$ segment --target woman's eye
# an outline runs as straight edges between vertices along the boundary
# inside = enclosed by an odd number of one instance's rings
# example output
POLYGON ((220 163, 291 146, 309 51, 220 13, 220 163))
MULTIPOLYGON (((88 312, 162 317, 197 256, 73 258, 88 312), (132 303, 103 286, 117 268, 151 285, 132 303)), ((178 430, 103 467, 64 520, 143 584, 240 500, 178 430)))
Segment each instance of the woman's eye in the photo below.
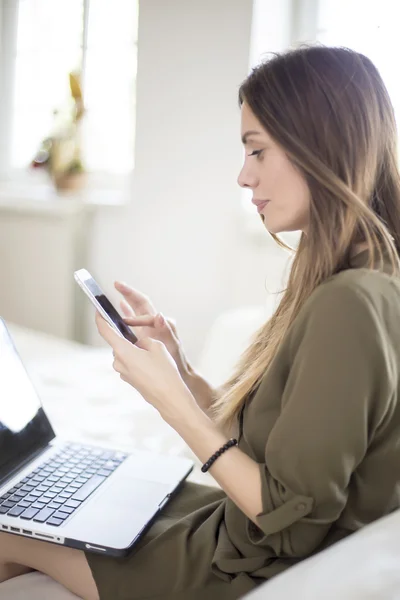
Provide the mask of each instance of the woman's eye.
POLYGON ((260 159, 262 155, 263 150, 255 150, 248 155, 249 156, 257 156, 258 159, 260 159))

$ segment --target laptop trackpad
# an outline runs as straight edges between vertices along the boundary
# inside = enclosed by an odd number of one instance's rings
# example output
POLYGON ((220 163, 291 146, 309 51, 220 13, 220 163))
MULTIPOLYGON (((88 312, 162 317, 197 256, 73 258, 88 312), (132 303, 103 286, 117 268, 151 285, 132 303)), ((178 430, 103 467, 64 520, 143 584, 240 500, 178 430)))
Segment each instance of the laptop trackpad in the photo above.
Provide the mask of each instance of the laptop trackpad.
POLYGON ((171 490, 171 486, 164 483, 131 478, 122 468, 119 475, 118 469, 106 484, 102 491, 101 487, 98 492, 88 500, 70 521, 68 528, 68 537, 88 541, 94 544, 107 546, 115 548, 127 548, 158 511, 160 505, 171 490))

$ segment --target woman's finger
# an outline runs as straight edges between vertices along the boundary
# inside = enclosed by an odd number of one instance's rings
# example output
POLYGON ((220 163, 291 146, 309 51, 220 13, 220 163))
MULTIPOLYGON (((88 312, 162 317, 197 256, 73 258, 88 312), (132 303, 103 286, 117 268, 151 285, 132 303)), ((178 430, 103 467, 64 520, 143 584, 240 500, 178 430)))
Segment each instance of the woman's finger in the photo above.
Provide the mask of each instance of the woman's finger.
POLYGON ((176 322, 174 319, 168 318, 166 320, 171 330, 177 339, 179 337, 178 335, 176 322))
POLYGON ((139 340, 136 344, 136 348, 143 350, 149 351, 157 347, 160 342, 151 338, 152 337, 146 337, 148 338, 143 338, 139 340))
POLYGON ((114 285, 117 290, 122 294, 129 305, 134 311, 138 315, 143 315, 148 314, 155 315, 156 311, 154 307, 148 298, 143 294, 137 290, 126 284, 122 282, 117 281, 114 285))
POLYGON ((156 325, 156 317, 149 315, 144 315, 142 316, 136 316, 128 317, 124 318, 124 322, 128 325, 132 327, 146 326, 151 327, 155 327, 156 325))
POLYGON ((132 327, 152 327, 155 331, 151 336, 164 342, 169 345, 172 339, 177 345, 178 340, 177 336, 170 324, 169 320, 164 317, 161 312, 154 316, 147 315, 143 316, 137 316, 130 318, 125 318, 123 322, 132 327))
POLYGON ((121 311, 125 317, 132 317, 135 315, 134 311, 131 307, 126 301, 125 299, 122 299, 120 302, 121 311))
POLYGON ((117 358, 115 359, 114 360, 112 366, 115 371, 119 373, 121 373, 123 370, 123 365, 117 358))
POLYGON ((98 331, 105 341, 111 346, 114 351, 122 348, 122 346, 127 342, 117 334, 101 315, 97 310, 96 312, 95 319, 98 331))

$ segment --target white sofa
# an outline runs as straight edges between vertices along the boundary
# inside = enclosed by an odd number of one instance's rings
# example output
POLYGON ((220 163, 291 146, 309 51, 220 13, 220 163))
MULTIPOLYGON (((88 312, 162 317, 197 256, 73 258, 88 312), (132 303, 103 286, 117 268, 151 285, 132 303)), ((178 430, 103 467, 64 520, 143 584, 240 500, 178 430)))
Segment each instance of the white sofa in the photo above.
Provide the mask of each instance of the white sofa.
POLYGON ((323 552, 297 565, 263 585, 247 596, 245 600, 400 600, 400 509, 390 515, 375 522, 323 552))
MULTIPOLYGON (((72 439, 85 439, 103 445, 115 445, 122 448, 137 447, 163 453, 192 455, 180 438, 159 419, 155 411, 127 386, 118 380, 110 367, 111 359, 109 350, 84 347, 13 327, 12 331, 19 350, 57 432, 72 439), (70 410, 63 410, 67 404, 70 410)), ((300 564, 263 585, 247 597, 252 600, 400 600, 400 510, 366 528, 324 552, 300 564)), ((211 329, 198 367, 214 385, 219 384, 228 376, 233 364, 248 342, 251 335, 272 311, 273 301, 265 310, 256 307, 232 311, 221 316, 211 329)), ((33 573, 13 579, 0 585, 0 600, 80 600, 43 574, 33 573)), ((198 461, 190 480, 210 484, 214 483, 211 477, 200 474, 198 461)))

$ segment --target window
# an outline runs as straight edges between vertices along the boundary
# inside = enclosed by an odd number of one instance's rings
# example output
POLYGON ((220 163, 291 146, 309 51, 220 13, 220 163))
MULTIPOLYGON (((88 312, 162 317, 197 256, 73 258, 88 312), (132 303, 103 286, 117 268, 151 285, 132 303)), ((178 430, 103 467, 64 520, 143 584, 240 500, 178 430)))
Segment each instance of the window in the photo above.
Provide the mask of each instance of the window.
POLYGON ((88 172, 113 176, 125 175, 132 170, 134 159, 134 128, 137 49, 138 0, 15 0, 16 9, 11 8, 14 0, 3 0, 3 30, 7 40, 2 87, 4 92, 11 91, 2 119, 3 123, 12 122, 3 152, 10 171, 26 170, 42 139, 51 132, 55 110, 64 107, 69 93, 69 71, 81 71, 86 112, 82 127, 82 145, 85 167, 88 172))
POLYGON ((400 123, 400 80, 398 74, 398 55, 400 51, 400 40, 398 32, 398 24, 400 20, 400 3, 396 0, 319 0, 316 39, 326 45, 338 45, 345 46, 363 53, 371 59, 379 70, 388 89, 396 114, 397 122, 400 123))

